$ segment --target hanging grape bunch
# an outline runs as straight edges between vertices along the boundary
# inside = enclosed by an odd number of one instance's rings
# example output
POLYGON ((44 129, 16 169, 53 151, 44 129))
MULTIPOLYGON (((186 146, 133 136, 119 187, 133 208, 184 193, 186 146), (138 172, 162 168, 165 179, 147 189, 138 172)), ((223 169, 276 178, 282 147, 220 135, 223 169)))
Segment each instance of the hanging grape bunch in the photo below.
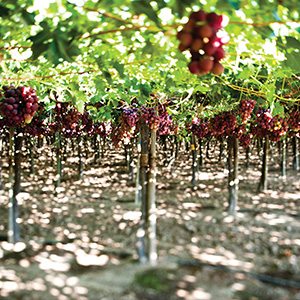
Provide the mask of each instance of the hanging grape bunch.
POLYGON ((295 108, 289 113, 288 122, 290 128, 291 134, 297 134, 295 135, 300 136, 300 110, 296 108, 295 108))
POLYGON ((238 110, 240 117, 241 115, 241 120, 243 124, 247 122, 251 117, 251 115, 254 109, 256 102, 255 100, 247 99, 243 100, 242 99, 240 103, 239 112, 238 110))
POLYGON ((160 118, 156 111, 156 109, 152 107, 148 107, 142 106, 141 108, 140 115, 140 119, 145 121, 151 129, 158 129, 160 124, 160 118))
POLYGON ((214 13, 215 12, 207 13, 202 10, 191 13, 188 21, 184 26, 182 30, 178 32, 177 37, 180 42, 179 49, 181 52, 189 50, 191 54, 191 61, 188 66, 191 73, 198 75, 203 75, 210 72, 216 75, 222 74, 224 70, 223 66, 220 62, 225 56, 225 52, 223 48, 224 44, 228 43, 229 38, 226 32, 221 30, 228 22, 228 18, 225 16, 214 13))
POLYGON ((21 86, 16 88, 13 86, 4 86, 3 89, 4 91, 1 98, 0 103, 0 111, 8 126, 16 127, 21 125, 30 123, 34 115, 38 109, 38 99, 35 90, 30 87, 21 86))

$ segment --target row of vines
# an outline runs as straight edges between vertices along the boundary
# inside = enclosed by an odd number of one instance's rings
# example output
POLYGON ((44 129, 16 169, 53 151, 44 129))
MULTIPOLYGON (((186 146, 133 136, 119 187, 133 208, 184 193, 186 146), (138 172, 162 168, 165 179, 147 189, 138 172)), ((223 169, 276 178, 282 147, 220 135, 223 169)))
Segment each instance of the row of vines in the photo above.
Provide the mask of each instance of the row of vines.
MULTIPOLYGON (((120 101, 110 120, 101 122, 95 120, 93 116, 102 106, 100 102, 96 105, 87 104, 83 113, 79 112, 74 106, 66 102, 57 101, 47 105, 39 101, 35 91, 31 88, 10 86, 3 89, 1 108, 2 119, 0 120, 1 138, 1 157, 7 157, 10 187, 9 192, 10 203, 9 210, 9 230, 8 237, 11 242, 20 241, 20 232, 18 222, 18 196, 21 186, 22 162, 24 158, 24 145, 26 145, 30 167, 30 172, 34 173, 35 161, 38 147, 40 156, 44 146, 48 145, 52 150, 52 158, 56 173, 54 187, 59 188, 63 175, 63 162, 69 150, 77 156, 76 166, 78 179, 82 177, 89 152, 93 153, 95 162, 104 156, 106 149, 124 149, 129 174, 132 181, 136 182, 136 203, 141 205, 142 215, 139 237, 138 249, 140 260, 144 261, 148 258, 152 261, 156 261, 156 203, 155 198, 157 159, 157 143, 167 152, 168 147, 173 147, 169 158, 165 157, 165 165, 171 164, 177 158, 180 147, 185 143, 185 151, 190 153, 192 159, 191 172, 191 185, 197 187, 197 173, 203 164, 204 148, 214 141, 219 142, 219 162, 227 156, 228 182, 228 211, 234 215, 237 210, 239 178, 238 173, 239 144, 245 150, 247 166, 249 162, 250 151, 254 149, 255 144, 258 148, 258 154, 261 158, 261 177, 258 183, 258 192, 267 190, 269 148, 278 145, 280 152, 280 162, 282 179, 286 174, 287 150, 288 143, 292 144, 293 162, 293 169, 299 171, 299 149, 300 111, 296 106, 286 107, 285 118, 278 115, 273 116, 270 109, 263 108, 254 100, 241 100, 235 108, 209 117, 201 117, 201 113, 191 112, 188 119, 181 120, 174 112, 171 99, 159 99, 159 95, 152 95, 153 104, 139 106, 134 99, 130 105, 120 101), (149 237, 149 243, 143 240, 149 237), (145 250, 145 243, 149 249, 145 250)), ((3 175, 0 167, 0 184, 3 175)))
POLYGON ((137 234, 139 261, 157 261, 156 228, 157 211, 156 206, 157 169, 169 167, 178 159, 181 151, 189 156, 191 185, 195 190, 200 181, 199 172, 204 163, 204 156, 208 159, 211 145, 219 146, 218 161, 223 162, 227 170, 228 202, 226 206, 229 213, 235 217, 238 207, 240 155, 245 155, 244 167, 250 167, 251 152, 256 152, 260 160, 261 175, 258 181, 257 192, 268 190, 269 153, 279 153, 282 179, 286 177, 287 165, 292 155, 292 169, 299 172, 299 140, 300 136, 299 81, 300 68, 299 59, 299 4, 297 0, 283 1, 222 1, 176 0, 172 1, 120 0, 103 1, 85 0, 36 1, 18 0, 7 0, 0 4, 0 84, 4 86, 0 93, 0 187, 9 200, 8 242, 15 243, 21 240, 20 232, 18 196, 21 191, 22 173, 26 164, 31 174, 36 172, 36 162, 41 157, 48 157, 54 171, 53 194, 57 193, 64 179, 66 158, 72 155, 76 179, 81 179, 91 160, 96 163, 102 160, 108 151, 123 151, 131 183, 135 184, 135 202, 140 206, 142 214, 137 234))

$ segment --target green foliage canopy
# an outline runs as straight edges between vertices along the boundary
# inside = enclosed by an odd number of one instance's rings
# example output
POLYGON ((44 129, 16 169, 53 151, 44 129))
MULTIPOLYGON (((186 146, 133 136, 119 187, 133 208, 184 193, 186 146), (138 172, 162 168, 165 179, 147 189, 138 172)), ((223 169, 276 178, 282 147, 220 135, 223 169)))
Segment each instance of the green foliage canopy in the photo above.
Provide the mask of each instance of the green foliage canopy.
POLYGON ((106 104, 99 110, 94 112, 97 119, 109 119, 112 111, 121 101, 129 103, 135 98, 141 104, 148 104, 152 102, 151 94, 159 93, 162 99, 174 97, 172 112, 184 118, 200 106, 205 106, 203 113, 208 115, 235 105, 243 97, 257 98, 264 105, 282 113, 282 106, 298 105, 300 92, 299 82, 300 66, 300 24, 299 17, 300 5, 298 0, 283 1, 269 0, 246 1, 240 0, 158 0, 154 1, 138 0, 105 0, 101 1, 89 0, 3 0, 0 5, 0 33, 2 38, 0 42, 0 79, 2 84, 26 84, 36 87, 41 98, 48 104, 53 100, 52 91, 56 92, 62 101, 71 101, 81 112, 86 102, 93 103, 102 102, 106 104), (187 54, 179 52, 177 48, 176 31, 186 22, 190 11, 201 9, 228 15, 230 22, 226 29, 232 39, 227 47, 227 56, 224 62, 226 72, 217 78, 211 75, 199 77, 190 74, 186 66, 189 59, 187 54))

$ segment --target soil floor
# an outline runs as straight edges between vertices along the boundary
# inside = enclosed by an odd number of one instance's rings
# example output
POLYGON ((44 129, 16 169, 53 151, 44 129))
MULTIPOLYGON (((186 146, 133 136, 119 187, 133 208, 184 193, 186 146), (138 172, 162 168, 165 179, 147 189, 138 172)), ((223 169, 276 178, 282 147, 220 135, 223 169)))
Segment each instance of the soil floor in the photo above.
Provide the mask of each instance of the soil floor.
POLYGON ((286 179, 279 176, 279 167, 276 159, 270 160, 269 187, 265 193, 256 192, 260 175, 258 157, 250 157, 250 166, 246 169, 242 160, 239 172, 240 185, 237 215, 233 217, 226 212, 228 200, 226 164, 214 158, 207 159, 198 173, 198 183, 194 189, 191 185, 191 158, 182 153, 175 162, 167 167, 163 167, 163 156, 159 160, 157 186, 157 233, 158 261, 157 265, 139 264, 137 253, 137 233, 141 216, 140 205, 135 204, 135 184, 129 177, 122 150, 106 153, 105 159, 86 161, 82 178, 76 180, 76 158, 68 158, 64 164, 64 177, 60 187, 55 190, 54 183, 55 175, 50 155, 37 158, 34 172, 29 172, 29 163, 23 163, 22 191, 19 195, 21 242, 13 245, 4 240, 7 232, 8 198, 7 165, 4 164, 4 175, 5 189, 0 191, 0 235, 4 237, 0 243, 0 299, 43 299, 138 300, 147 299, 160 300, 185 299, 189 300, 264 299, 277 300, 300 299, 300 172, 293 171, 289 162, 286 179))

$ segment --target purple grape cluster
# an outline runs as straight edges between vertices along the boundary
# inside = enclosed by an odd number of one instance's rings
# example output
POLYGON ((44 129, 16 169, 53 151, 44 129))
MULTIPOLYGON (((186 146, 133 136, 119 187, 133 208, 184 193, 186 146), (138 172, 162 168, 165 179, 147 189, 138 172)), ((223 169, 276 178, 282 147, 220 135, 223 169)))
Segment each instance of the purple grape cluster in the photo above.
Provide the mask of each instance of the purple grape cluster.
POLYGON ((150 129, 158 129, 160 124, 160 118, 157 112, 156 108, 142 106, 140 110, 140 119, 144 121, 148 125, 150 129))
POLYGON ((251 142, 252 136, 252 135, 248 133, 246 133, 242 134, 239 138, 239 142, 242 147, 245 148, 245 149, 249 147, 251 142))
POLYGON ((38 99, 35 90, 30 87, 21 86, 17 88, 13 86, 3 86, 3 93, 0 106, 0 111, 8 126, 15 127, 21 126, 24 124, 29 124, 38 109, 38 99))
POLYGON ((280 140, 281 138, 287 134, 288 128, 288 124, 286 120, 281 117, 277 116, 274 116, 271 121, 270 124, 270 128, 269 136, 270 140, 275 141, 275 142, 280 140))
POLYGON ((133 128, 136 127, 139 118, 138 113, 138 112, 137 108, 124 108, 121 114, 121 117, 122 121, 120 122, 123 122, 125 127, 133 128))
POLYGON ((165 135, 174 134, 175 130, 176 132, 176 127, 174 123, 171 115, 169 114, 165 105, 159 105, 158 108, 159 119, 158 135, 165 135))

